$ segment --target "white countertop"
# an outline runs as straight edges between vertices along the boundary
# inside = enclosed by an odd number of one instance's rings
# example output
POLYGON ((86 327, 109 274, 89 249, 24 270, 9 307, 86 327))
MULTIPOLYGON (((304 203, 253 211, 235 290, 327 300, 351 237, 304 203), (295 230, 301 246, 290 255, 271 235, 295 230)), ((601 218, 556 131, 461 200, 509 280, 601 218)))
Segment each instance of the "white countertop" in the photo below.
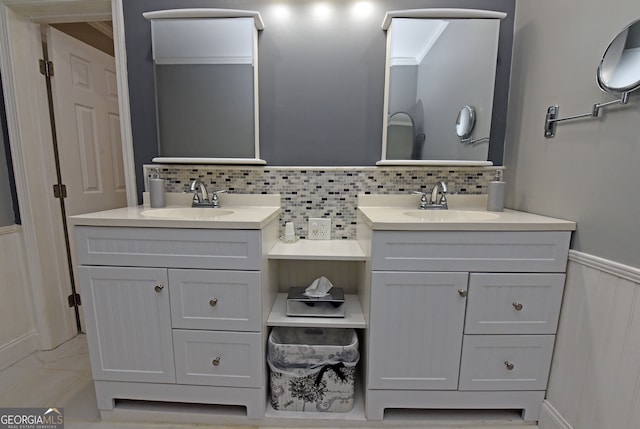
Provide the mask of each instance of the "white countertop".
POLYGON ((452 195, 448 196, 449 204, 449 210, 444 210, 441 217, 437 210, 418 210, 419 196, 415 195, 360 195, 358 204, 359 220, 365 223, 374 230, 457 231, 572 231, 576 229, 576 222, 507 209, 502 212, 490 212, 486 210, 486 195, 474 196, 462 196, 452 195), (421 212, 425 213, 424 219, 419 217, 421 212), (412 217, 406 213, 413 213, 412 217))
MULTIPOLYGON (((280 215, 280 195, 256 195, 222 194, 220 198, 221 209, 207 208, 211 214, 201 218, 189 217, 153 217, 145 216, 143 212, 155 210, 148 205, 120 208, 85 214, 69 216, 70 226, 104 226, 127 227, 193 228, 226 229, 261 229, 280 215), (216 210, 221 210, 220 213, 229 210, 234 213, 223 216, 216 216, 216 210)), ((181 195, 175 196, 167 194, 167 208, 185 208, 184 200, 190 198, 189 194, 185 197, 181 195)))

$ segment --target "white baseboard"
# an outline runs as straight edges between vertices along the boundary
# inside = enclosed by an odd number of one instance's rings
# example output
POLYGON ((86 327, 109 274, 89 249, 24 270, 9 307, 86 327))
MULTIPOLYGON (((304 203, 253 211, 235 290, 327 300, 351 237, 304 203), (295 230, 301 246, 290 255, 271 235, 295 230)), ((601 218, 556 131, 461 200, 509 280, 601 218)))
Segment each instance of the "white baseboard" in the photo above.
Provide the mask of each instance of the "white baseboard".
POLYGON ((39 339, 36 331, 32 331, 15 339, 10 342, 0 346, 0 370, 4 369, 38 349, 39 339))
POLYGON ((540 420, 538 422, 538 429, 574 429, 570 423, 560 414, 558 410, 554 408, 552 404, 546 399, 543 403, 540 416, 540 420))

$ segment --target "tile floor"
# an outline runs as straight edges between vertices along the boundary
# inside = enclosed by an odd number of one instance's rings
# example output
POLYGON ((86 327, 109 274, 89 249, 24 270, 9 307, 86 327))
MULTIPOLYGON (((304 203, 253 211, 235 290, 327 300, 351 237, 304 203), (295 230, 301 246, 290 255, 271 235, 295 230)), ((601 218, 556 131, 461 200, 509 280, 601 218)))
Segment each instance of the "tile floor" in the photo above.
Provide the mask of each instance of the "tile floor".
MULTIPOLYGON (((108 422, 101 419, 97 408, 91 373, 86 339, 84 335, 79 335, 53 350, 35 352, 0 372, 0 407, 63 407, 65 415, 65 429, 227 429, 247 429, 256 426, 227 426, 199 424, 161 423, 127 421, 108 422)), ((418 422, 410 425, 385 422, 385 427, 391 426, 397 428, 452 429, 456 428, 473 429, 479 428, 486 429, 536 429, 537 426, 505 422, 505 424, 489 425, 484 421, 479 426, 463 419, 458 423, 418 422)), ((380 429, 382 424, 378 423, 369 427, 380 429)), ((358 429, 368 429, 360 425, 358 429)))

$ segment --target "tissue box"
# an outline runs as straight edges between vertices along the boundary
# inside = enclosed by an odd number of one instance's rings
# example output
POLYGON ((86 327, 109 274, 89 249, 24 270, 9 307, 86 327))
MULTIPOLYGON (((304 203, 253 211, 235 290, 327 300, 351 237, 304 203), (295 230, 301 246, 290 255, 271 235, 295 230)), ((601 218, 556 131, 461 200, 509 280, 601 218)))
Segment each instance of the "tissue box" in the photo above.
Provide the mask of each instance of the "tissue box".
POLYGON ((271 370, 270 374, 271 404, 275 410, 296 411, 349 412, 353 407, 356 365, 359 359, 358 340, 355 330, 351 329, 319 328, 274 328, 269 336, 267 361, 271 370))
POLYGON ((290 287, 286 303, 286 316, 317 317, 332 317, 341 318, 345 317, 345 304, 344 293, 342 288, 333 287, 328 294, 323 297, 311 297, 304 295, 306 287, 290 287))

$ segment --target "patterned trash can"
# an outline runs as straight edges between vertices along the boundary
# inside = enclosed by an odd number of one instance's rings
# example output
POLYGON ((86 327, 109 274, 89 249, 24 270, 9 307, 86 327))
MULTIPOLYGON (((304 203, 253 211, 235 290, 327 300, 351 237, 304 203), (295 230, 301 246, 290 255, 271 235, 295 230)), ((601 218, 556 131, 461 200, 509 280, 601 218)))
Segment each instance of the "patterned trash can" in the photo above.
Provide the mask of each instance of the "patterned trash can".
POLYGON ((359 359, 358 338, 354 329, 321 328, 287 328, 277 327, 270 332, 268 343, 268 362, 270 369, 271 404, 275 410, 296 411, 347 412, 353 408, 356 365, 359 359))

